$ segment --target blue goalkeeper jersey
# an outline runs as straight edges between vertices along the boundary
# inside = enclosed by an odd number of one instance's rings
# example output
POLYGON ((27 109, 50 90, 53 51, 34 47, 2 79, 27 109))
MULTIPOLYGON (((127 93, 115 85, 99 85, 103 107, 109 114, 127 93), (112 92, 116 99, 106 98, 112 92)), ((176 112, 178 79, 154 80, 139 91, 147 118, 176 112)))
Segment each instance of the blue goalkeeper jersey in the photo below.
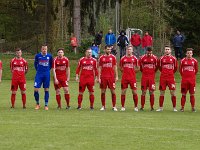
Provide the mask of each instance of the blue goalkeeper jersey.
POLYGON ((53 59, 51 54, 47 53, 46 55, 41 55, 43 54, 39 53, 35 55, 35 57, 34 66, 38 74, 38 72, 39 72, 43 73, 41 72, 46 72, 51 70, 52 66, 52 63, 53 59))

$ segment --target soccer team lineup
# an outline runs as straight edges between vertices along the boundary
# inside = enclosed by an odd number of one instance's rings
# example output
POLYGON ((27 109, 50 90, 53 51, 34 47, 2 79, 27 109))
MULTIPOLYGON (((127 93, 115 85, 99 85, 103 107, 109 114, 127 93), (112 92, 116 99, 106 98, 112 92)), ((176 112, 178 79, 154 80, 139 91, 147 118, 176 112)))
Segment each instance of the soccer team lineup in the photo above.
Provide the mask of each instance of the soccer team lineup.
MULTIPOLYGON (((147 91, 149 95, 150 111, 160 112, 164 110, 165 91, 169 89, 172 103, 172 111, 176 112, 179 111, 184 112, 184 109, 186 101, 186 94, 189 94, 191 109, 192 112, 196 112, 195 105, 195 95, 196 75, 198 71, 198 62, 193 56, 193 48, 186 48, 186 56, 181 60, 178 68, 178 60, 171 53, 171 46, 164 46, 164 55, 159 58, 153 54, 153 50, 152 47, 147 47, 145 54, 138 58, 133 53, 134 49, 131 44, 126 47, 124 56, 120 55, 120 59, 118 64, 116 57, 111 53, 112 45, 106 45, 104 48, 104 53, 97 59, 93 58, 91 48, 85 49, 85 56, 79 59, 76 69, 76 80, 79 84, 78 86, 77 109, 81 111, 82 107, 83 94, 87 88, 89 95, 90 109, 94 111, 94 102, 95 98, 94 91, 95 82, 99 84, 100 90, 100 96, 101 104, 100 111, 106 111, 106 89, 109 89, 111 93, 112 109, 114 111, 125 111, 126 93, 127 89, 131 89, 135 112, 144 111, 144 106, 145 106, 147 91), (181 107, 178 111, 176 106, 177 100, 175 93, 176 88, 176 84, 174 75, 176 71, 180 72, 181 80, 180 88, 181 90, 181 107), (155 99, 154 93, 156 88, 155 75, 158 70, 160 75, 158 88, 160 92, 158 101, 159 105, 158 109, 154 110, 155 109, 154 105, 155 99), (116 93, 115 87, 116 82, 119 80, 118 71, 121 71, 121 80, 120 78, 121 86, 121 92, 120 94, 116 93), (141 72, 141 85, 137 85, 136 76, 136 72, 141 72), (121 107, 120 109, 116 107, 116 95, 120 95, 118 99, 120 99, 121 107), (137 90, 142 90, 140 99, 138 96, 137 90), (139 107, 138 104, 139 98, 141 103, 139 107)), ((44 88, 44 100, 45 104, 43 109, 48 110, 50 79, 51 70, 53 73, 53 80, 57 104, 57 109, 61 109, 61 90, 64 90, 64 98, 66 102, 66 109, 70 109, 70 96, 68 82, 70 79, 70 61, 64 54, 64 48, 59 48, 57 51, 57 55, 54 59, 48 51, 48 47, 44 44, 41 48, 41 52, 35 55, 34 61, 34 65, 36 72, 34 82, 34 86, 35 110, 41 109, 40 104, 41 101, 39 92, 40 88, 44 88)), ((18 47, 15 51, 15 56, 10 63, 10 68, 12 73, 11 90, 11 109, 15 108, 16 95, 18 88, 20 89, 23 109, 26 109, 26 74, 28 71, 28 63, 22 56, 22 50, 18 47)), ((0 62, 0 80, 2 76, 2 62, 0 62)))

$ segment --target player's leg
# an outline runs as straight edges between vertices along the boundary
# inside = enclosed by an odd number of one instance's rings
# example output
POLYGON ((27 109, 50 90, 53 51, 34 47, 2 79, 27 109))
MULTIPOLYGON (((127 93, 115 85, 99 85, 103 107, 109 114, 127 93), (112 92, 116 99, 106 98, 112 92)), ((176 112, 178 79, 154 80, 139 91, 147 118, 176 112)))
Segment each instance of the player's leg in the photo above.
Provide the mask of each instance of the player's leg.
POLYGON ((149 91, 150 99, 150 103, 151 111, 155 110, 154 109, 154 100, 155 102, 154 92, 156 88, 155 84, 155 80, 153 79, 154 80, 150 80, 149 83, 149 91))
POLYGON ((122 78, 121 83, 121 107, 122 105, 121 111, 125 111, 125 105, 126 95, 126 91, 128 87, 128 83, 124 80, 122 78))
POLYGON ((11 84, 11 108, 14 108, 15 106, 16 94, 17 88, 18 90, 18 85, 17 81, 12 81, 11 84))
POLYGON ((121 111, 125 111, 125 104, 126 96, 126 92, 127 88, 123 87, 122 89, 121 87, 121 111))
POLYGON ((176 88, 175 84, 175 80, 173 79, 174 80, 169 80, 168 82, 168 86, 170 91, 172 104, 173 106, 173 111, 176 112, 177 112, 176 105, 176 97, 175 92, 176 88))
POLYGON ((26 82, 20 82, 19 85, 19 87, 21 91, 21 95, 23 107, 25 110, 26 106, 26 82))
POLYGON ((60 109, 61 109, 61 101, 60 88, 56 88, 56 96, 57 106, 58 104, 57 108, 60 109))
POLYGON ((115 80, 113 79, 109 79, 108 82, 108 87, 110 90, 112 97, 112 105, 113 109, 112 107, 113 111, 117 111, 116 104, 116 98, 115 85, 115 80))
POLYGON ((42 76, 40 74, 36 74, 34 84, 34 95, 36 103, 36 105, 35 109, 38 110, 40 108, 39 101, 39 90, 41 86, 42 82, 42 76))
POLYGON ((138 101, 137 88, 136 79, 133 80, 129 82, 130 86, 130 87, 132 90, 133 99, 134 103, 134 111, 136 111, 137 113, 138 109, 138 101))
POLYGON ((143 111, 144 110, 145 100, 146 93, 148 85, 148 80, 147 80, 143 78, 141 80, 141 88, 142 92, 141 97, 141 106, 140 110, 143 111))
POLYGON ((93 110, 94 108, 94 98, 95 100, 94 93, 94 82, 92 82, 94 81, 90 82, 87 84, 87 88, 89 92, 90 105, 90 109, 93 110))
POLYGON ((173 111, 176 112, 177 112, 176 105, 176 99, 175 90, 170 90, 171 98, 172 103, 173 107, 173 111))
POLYGON ((195 93, 195 83, 190 83, 189 86, 190 99, 191 107, 193 112, 196 112, 195 107, 195 95, 194 97, 195 93))
POLYGON ((62 81, 62 86, 64 91, 64 95, 66 103, 66 109, 69 109, 70 107, 70 96, 69 92, 68 83, 69 82, 65 81, 63 83, 62 81))
POLYGON ((86 82, 85 84, 84 81, 80 81, 79 84, 79 90, 78 101, 78 105, 77 109, 79 110, 82 109, 82 104, 83 94, 85 90, 86 86, 86 82))
POLYGON ((49 94, 50 80, 50 72, 49 72, 43 75, 43 86, 45 94, 44 95, 45 105, 44 109, 47 110, 48 110, 48 104, 49 98, 49 94))
POLYGON ((185 82, 181 81, 181 91, 182 95, 181 100, 181 107, 180 111, 183 112, 184 112, 184 108, 186 100, 186 95, 188 90, 187 83, 188 82, 185 82))
POLYGON ((159 88, 160 92, 159 101, 159 108, 155 111, 163 111, 163 109, 164 97, 167 83, 168 82, 164 79, 160 78, 160 82, 159 85, 160 83, 159 88))
POLYGON ((106 103, 106 99, 105 96, 107 85, 107 80, 105 79, 101 79, 100 85, 101 93, 101 100, 102 106, 100 110, 105 110, 106 106, 105 108, 106 104, 105 106, 106 103))

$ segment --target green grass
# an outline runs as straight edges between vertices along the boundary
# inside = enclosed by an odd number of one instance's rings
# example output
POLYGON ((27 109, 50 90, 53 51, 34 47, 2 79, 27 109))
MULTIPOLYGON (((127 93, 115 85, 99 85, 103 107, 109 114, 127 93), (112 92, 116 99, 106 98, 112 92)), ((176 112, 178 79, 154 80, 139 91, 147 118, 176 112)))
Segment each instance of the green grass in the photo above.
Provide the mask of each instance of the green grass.
MULTIPOLYGON (((198 150, 200 146, 199 142, 200 138, 200 129, 199 125, 200 121, 200 104, 198 101, 200 97, 199 93, 200 85, 197 85, 196 103, 197 113, 191 113, 189 101, 187 99, 185 112, 172 112, 172 107, 168 90, 166 94, 164 105, 164 112, 150 112, 149 101, 149 95, 147 99, 144 112, 133 112, 133 103, 130 90, 127 91, 126 110, 125 112, 113 112, 111 109, 111 100, 110 92, 107 90, 106 99, 107 110, 103 112, 99 110, 101 106, 100 99, 100 92, 99 87, 96 83, 95 94, 95 110, 90 112, 89 107, 88 92, 86 91, 84 95, 83 105, 83 109, 79 111, 75 109, 77 106, 78 84, 75 82, 70 82, 71 105, 72 109, 68 110, 62 109, 58 111, 56 108, 55 92, 52 85, 50 89, 50 94, 49 111, 43 110, 44 103, 43 98, 43 88, 40 92, 41 96, 41 109, 37 111, 33 109, 35 105, 33 94, 33 81, 27 81, 27 109, 23 111, 21 104, 21 97, 19 91, 17 92, 16 109, 10 109, 10 80, 4 80, 0 85, 0 150, 14 150, 18 149, 23 150, 48 150, 61 150, 65 149, 70 150, 95 150, 100 150, 123 149, 127 150, 140 149, 161 149, 165 150, 178 149, 185 150, 189 149, 198 150)), ((117 107, 120 108, 120 84, 118 81, 117 86, 117 107)), ((178 82, 177 87, 177 108, 180 108, 180 85, 178 82)), ((157 90, 155 94, 156 99, 155 104, 156 109, 158 106, 158 99, 159 93, 157 90)), ((62 93, 62 105, 65 105, 62 93)), ((141 93, 139 89, 138 95, 140 98, 141 93)))

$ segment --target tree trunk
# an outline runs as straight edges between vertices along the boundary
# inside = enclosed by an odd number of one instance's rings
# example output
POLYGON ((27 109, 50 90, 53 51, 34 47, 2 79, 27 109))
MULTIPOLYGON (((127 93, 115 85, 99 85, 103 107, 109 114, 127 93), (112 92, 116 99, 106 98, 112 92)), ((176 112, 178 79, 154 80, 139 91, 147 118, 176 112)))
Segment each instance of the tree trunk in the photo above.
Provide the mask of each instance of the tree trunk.
POLYGON ((73 28, 74 34, 78 41, 78 45, 82 44, 81 43, 81 22, 80 7, 80 0, 74 0, 73 13, 73 28))

